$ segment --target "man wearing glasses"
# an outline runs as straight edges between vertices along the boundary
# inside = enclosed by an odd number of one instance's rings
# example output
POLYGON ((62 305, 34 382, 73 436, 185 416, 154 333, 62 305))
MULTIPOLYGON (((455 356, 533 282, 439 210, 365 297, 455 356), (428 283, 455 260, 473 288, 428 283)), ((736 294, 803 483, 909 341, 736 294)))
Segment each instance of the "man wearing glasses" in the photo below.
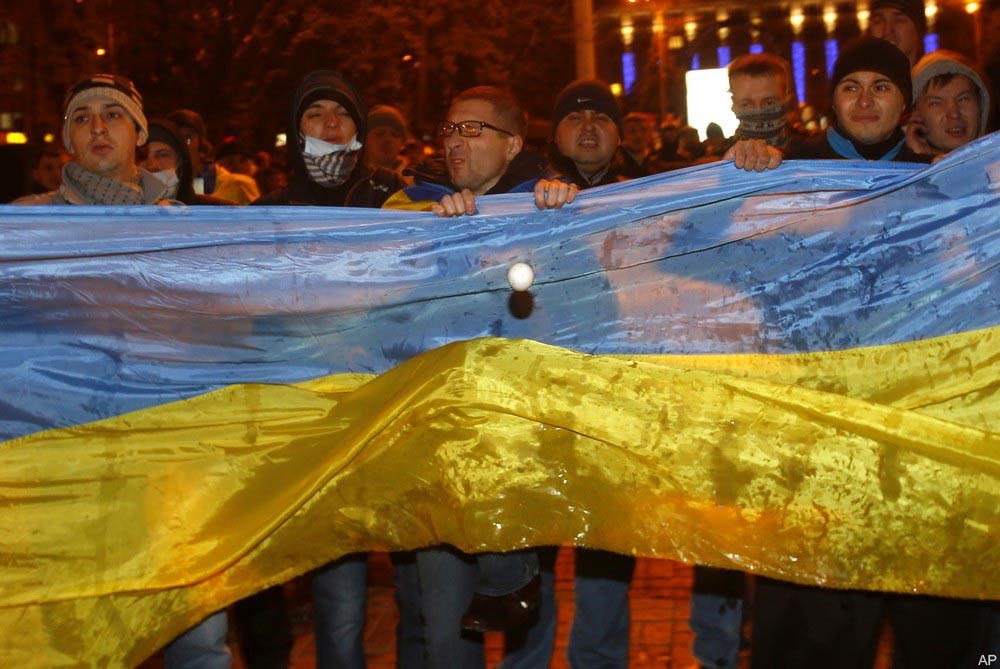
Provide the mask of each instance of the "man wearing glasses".
POLYGON ((567 183, 540 179, 548 166, 542 156, 523 150, 527 120, 524 111, 510 94, 498 88, 484 86, 466 90, 454 98, 445 121, 439 123, 438 134, 442 139, 444 154, 444 166, 435 161, 418 166, 413 170, 416 183, 391 197, 384 206, 388 208, 432 211, 440 217, 476 214, 476 197, 489 194, 533 192, 538 209, 559 208, 575 199, 577 188, 567 183))
MULTIPOLYGON (((578 190, 574 184, 541 179, 548 166, 544 157, 523 149, 527 120, 523 109, 508 92, 492 87, 475 87, 455 96, 445 119, 437 128, 443 144, 442 156, 414 167, 415 184, 392 195, 383 207, 434 212, 439 218, 476 214, 476 197, 505 193, 533 193, 538 209, 559 208, 573 200, 578 190)), ((465 554, 450 546, 441 545, 417 551, 416 559, 421 588, 421 606, 424 618, 428 668, 460 667, 470 669, 485 667, 482 638, 477 632, 517 629, 518 635, 509 638, 506 666, 524 666, 536 643, 522 636, 531 628, 540 599, 539 559, 535 552, 465 554)))

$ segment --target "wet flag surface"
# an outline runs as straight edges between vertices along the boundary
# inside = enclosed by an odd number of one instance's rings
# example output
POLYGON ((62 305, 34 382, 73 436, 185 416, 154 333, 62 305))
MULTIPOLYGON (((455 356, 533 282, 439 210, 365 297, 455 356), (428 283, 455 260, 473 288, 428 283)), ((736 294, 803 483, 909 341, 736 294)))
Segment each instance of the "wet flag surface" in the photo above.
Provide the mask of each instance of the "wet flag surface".
POLYGON ((135 664, 211 611, 354 550, 412 548, 446 541, 468 551, 568 543, 735 568, 807 584, 996 599, 1000 484, 1000 338, 998 302, 1000 142, 988 136, 933 166, 794 161, 766 174, 747 174, 720 163, 588 191, 564 210, 537 212, 529 195, 484 198, 478 216, 447 220, 412 212, 301 208, 0 208, 0 613, 2 665, 135 664), (516 261, 531 264, 536 280, 529 293, 512 293, 505 274, 516 261))

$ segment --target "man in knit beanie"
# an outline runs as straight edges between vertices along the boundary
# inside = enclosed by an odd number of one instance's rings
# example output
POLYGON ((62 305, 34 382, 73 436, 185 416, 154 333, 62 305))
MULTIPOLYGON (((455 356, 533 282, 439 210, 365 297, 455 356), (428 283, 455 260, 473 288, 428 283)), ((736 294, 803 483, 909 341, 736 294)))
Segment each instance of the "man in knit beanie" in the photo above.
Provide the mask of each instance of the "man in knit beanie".
POLYGON ((399 156, 408 137, 406 120, 398 109, 389 105, 377 105, 369 111, 367 120, 368 128, 367 140, 365 144, 365 158, 368 164, 380 166, 401 173, 406 166, 406 161, 399 156))
POLYGON ((622 131, 623 115, 621 108, 607 84, 598 80, 582 79, 570 83, 557 95, 552 114, 553 137, 550 149, 550 159, 554 169, 567 177, 580 188, 587 188, 620 180, 625 167, 623 159, 619 152, 622 131))
POLYGON ((873 0, 870 5, 869 35, 889 42, 903 52, 912 67, 923 53, 923 38, 926 33, 927 25, 923 0, 873 0))
POLYGON ((938 156, 958 148, 986 133, 991 115, 992 101, 986 79, 968 59, 954 51, 938 50, 921 58, 913 70, 914 113, 906 128, 908 146, 918 153, 938 156))
POLYGON ((17 200, 14 204, 112 204, 133 205, 157 203, 165 196, 166 185, 136 165, 136 149, 147 141, 148 131, 141 96, 131 81, 118 75, 98 74, 83 79, 68 91, 64 106, 63 142, 72 158, 63 168, 63 183, 58 190, 17 200))

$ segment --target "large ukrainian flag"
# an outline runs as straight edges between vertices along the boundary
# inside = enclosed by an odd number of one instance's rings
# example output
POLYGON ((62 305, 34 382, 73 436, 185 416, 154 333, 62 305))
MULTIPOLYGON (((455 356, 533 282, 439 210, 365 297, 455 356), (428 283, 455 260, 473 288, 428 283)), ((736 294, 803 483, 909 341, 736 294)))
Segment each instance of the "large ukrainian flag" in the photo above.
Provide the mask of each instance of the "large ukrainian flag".
POLYGON ((842 162, 790 163, 766 174, 746 174, 722 163, 586 192, 565 210, 537 212, 527 196, 484 198, 479 216, 446 221, 418 213, 327 209, 0 208, 0 666, 133 665, 195 621, 239 598, 353 550, 412 548, 445 541, 470 551, 568 543, 743 569, 808 584, 1000 599, 997 571, 1000 480, 999 141, 991 136, 930 167, 842 162), (518 260, 533 265, 537 279, 530 295, 511 294, 504 274, 518 260))

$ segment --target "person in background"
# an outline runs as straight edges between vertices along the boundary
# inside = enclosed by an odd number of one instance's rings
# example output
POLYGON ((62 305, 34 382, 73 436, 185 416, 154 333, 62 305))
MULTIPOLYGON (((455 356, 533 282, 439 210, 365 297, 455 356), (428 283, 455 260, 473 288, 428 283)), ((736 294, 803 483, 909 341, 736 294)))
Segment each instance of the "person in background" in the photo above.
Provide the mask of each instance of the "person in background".
POLYGON ((869 6, 870 15, 868 32, 869 36, 888 41, 905 54, 912 68, 924 52, 923 42, 927 27, 924 0, 873 0, 869 6))
POLYGON ((389 105, 377 105, 370 110, 368 116, 368 137, 365 149, 365 159, 371 166, 380 166, 402 174, 403 170, 407 165, 406 159, 401 155, 408 136, 406 120, 398 109, 389 105))
POLYGON ((62 169, 68 158, 66 151, 56 144, 52 143, 44 146, 35 153, 35 163, 30 172, 29 194, 37 194, 56 190, 62 185, 62 169))
POLYGON ((167 196, 188 205, 209 205, 216 206, 235 205, 235 203, 224 199, 195 193, 193 187, 192 167, 188 149, 178 127, 172 122, 164 118, 149 119, 149 138, 146 144, 146 155, 143 166, 168 186, 167 196))
POLYGON ((255 160, 255 153, 251 148, 235 137, 227 137, 216 151, 216 163, 233 174, 241 174, 255 179, 258 170, 258 166, 255 160))
POLYGON ((654 120, 649 114, 638 112, 632 112, 625 116, 622 125, 621 153, 625 164, 622 174, 628 178, 639 178, 658 172, 659 168, 655 157, 654 134, 654 120))
POLYGON ((915 153, 937 157, 956 149, 987 133, 993 106, 989 88, 982 73, 962 55, 950 51, 938 50, 921 58, 912 70, 914 103, 914 111, 906 128, 907 144, 915 153))
POLYGON ((706 138, 702 144, 703 158, 717 158, 724 154, 727 147, 724 133, 720 125, 714 122, 710 122, 706 128, 706 138))
POLYGON ((235 174, 212 161, 212 145, 208 140, 206 125, 200 114, 192 110, 181 109, 168 114, 168 118, 178 126, 189 148, 194 178, 194 189, 196 193, 210 195, 235 202, 241 205, 249 204, 260 197, 259 189, 253 178, 242 174, 235 174))

